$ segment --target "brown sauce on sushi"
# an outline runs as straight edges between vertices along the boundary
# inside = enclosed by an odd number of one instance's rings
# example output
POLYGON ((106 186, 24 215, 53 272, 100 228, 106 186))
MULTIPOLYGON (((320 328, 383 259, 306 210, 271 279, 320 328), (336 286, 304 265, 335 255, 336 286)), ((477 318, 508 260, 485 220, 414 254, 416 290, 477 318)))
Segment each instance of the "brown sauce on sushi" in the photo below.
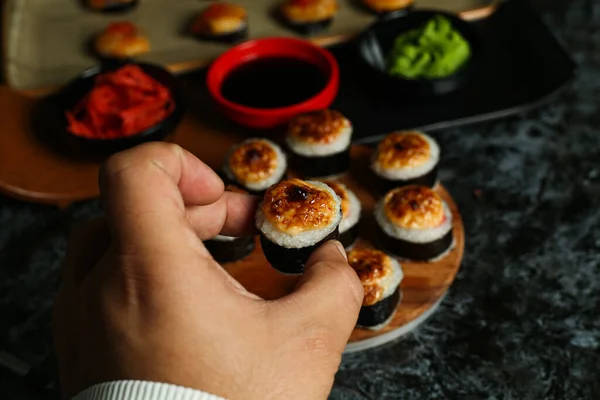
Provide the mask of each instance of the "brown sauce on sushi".
POLYGON ((273 57, 271 58, 259 59, 246 62, 232 71, 226 78, 221 89, 222 95, 228 100, 234 103, 250 107, 263 109, 284 107, 300 103, 318 94, 326 86, 326 77, 318 66, 310 62, 288 57, 273 57))
POLYGON ((443 202, 437 193, 431 189, 423 186, 409 186, 392 190, 385 196, 384 203, 384 210, 387 218, 396 226, 408 229, 426 229, 436 227, 443 223, 445 218, 443 202))
POLYGON ((348 252, 348 262, 358 275, 363 285, 364 293, 363 306, 370 306, 380 301, 385 289, 379 283, 382 279, 393 273, 389 258, 386 254, 380 251, 371 249, 359 249, 348 252))
POLYGON ((290 137, 303 142, 312 143, 328 143, 336 139, 343 130, 350 127, 350 123, 340 112, 333 110, 327 109, 315 112, 298 116, 290 121, 287 132, 290 137))
POLYGON ((229 166, 236 179, 241 182, 258 182, 267 178, 273 174, 277 166, 277 154, 270 144, 264 141, 257 140, 243 144, 233 151, 229 158, 229 166))
POLYGON ((427 162, 431 155, 431 149, 427 140, 421 135, 415 132, 397 132, 388 135, 378 146, 374 162, 385 169, 407 168, 419 166, 427 162))
POLYGON ((270 187, 265 194, 262 206, 262 212, 267 219, 280 230, 292 234, 308 230, 323 228, 331 224, 339 214, 338 203, 332 194, 324 189, 298 179, 291 179, 277 184, 270 187))

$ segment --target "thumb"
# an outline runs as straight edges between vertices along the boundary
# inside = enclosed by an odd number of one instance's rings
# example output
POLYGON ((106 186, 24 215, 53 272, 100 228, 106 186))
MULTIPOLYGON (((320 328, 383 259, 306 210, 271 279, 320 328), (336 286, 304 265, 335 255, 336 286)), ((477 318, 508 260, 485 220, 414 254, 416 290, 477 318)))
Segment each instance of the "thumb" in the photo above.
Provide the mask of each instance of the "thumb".
POLYGON ((325 327, 342 340, 344 346, 356 323, 364 295, 363 287, 355 271, 349 266, 344 248, 338 241, 329 241, 319 247, 310 257, 306 265, 305 273, 301 278, 292 294, 286 297, 309 314, 305 316, 325 327))

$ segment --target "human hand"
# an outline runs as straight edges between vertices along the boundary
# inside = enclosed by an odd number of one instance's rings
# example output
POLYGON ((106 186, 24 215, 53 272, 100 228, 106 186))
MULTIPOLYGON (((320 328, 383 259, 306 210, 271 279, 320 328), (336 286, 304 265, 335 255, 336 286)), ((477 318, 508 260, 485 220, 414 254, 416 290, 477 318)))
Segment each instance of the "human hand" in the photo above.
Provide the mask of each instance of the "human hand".
POLYGON ((343 249, 330 241, 314 252, 300 281, 292 294, 275 301, 263 300, 249 293, 211 258, 201 241, 219 234, 238 236, 251 231, 257 198, 224 191, 222 182, 212 170, 188 152, 175 145, 154 143, 140 146, 112 157, 101 170, 100 183, 107 221, 96 221, 75 235, 68 248, 63 279, 54 307, 54 333, 62 387, 65 394, 71 396, 96 383, 128 379, 170 383, 201 390, 231 399, 325 399, 330 391, 345 345, 357 319, 363 296, 362 285, 346 261, 343 249))

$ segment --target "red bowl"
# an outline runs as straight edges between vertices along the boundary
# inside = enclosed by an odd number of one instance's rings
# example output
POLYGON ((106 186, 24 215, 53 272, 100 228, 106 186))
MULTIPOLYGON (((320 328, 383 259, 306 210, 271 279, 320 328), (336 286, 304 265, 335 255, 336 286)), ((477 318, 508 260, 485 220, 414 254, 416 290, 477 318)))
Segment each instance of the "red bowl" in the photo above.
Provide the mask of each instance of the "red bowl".
POLYGON ((337 62, 330 52, 307 41, 293 38, 268 38, 249 41, 234 47, 220 56, 210 67, 207 76, 207 85, 210 94, 221 110, 227 117, 242 125, 254 128, 266 129, 275 127, 286 123, 293 117, 299 114, 319 110, 329 107, 337 95, 339 84, 339 68, 337 62), (229 101, 223 96, 221 91, 223 83, 229 74, 244 63, 261 58, 270 58, 273 57, 287 57, 309 62, 317 65, 324 74, 327 82, 323 89, 314 96, 294 105, 270 109, 249 107, 229 101))

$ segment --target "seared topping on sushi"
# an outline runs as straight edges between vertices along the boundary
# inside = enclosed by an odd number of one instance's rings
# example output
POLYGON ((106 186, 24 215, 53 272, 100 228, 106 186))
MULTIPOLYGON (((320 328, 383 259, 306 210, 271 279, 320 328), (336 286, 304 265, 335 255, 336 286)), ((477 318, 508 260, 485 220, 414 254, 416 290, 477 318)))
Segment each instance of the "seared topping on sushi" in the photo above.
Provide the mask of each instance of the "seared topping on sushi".
POLYGON ((289 20, 296 23, 306 23, 324 20, 332 18, 338 10, 338 5, 336 0, 289 0, 282 4, 281 9, 282 14, 289 20))
POLYGON ((123 21, 112 23, 101 33, 96 37, 95 43, 96 51, 101 55, 107 57, 125 58, 140 55, 146 53, 150 50, 150 43, 147 37, 142 34, 132 22, 123 21))
POLYGON ((383 13, 384 12, 389 12, 403 9, 413 4, 413 0, 363 0, 364 4, 368 7, 377 12, 383 13))
POLYGON ((351 128, 351 124, 340 112, 333 110, 327 109, 295 117, 290 123, 288 129, 288 136, 294 140, 312 143, 330 143, 343 133, 345 129, 351 128))
POLYGON ((370 249, 356 249, 348 252, 348 261, 350 265, 356 272, 363 285, 364 293, 363 306, 370 306, 375 304, 392 293, 397 287, 403 276, 400 268, 396 261, 392 259, 384 253, 378 250, 370 249))
POLYGON ((384 199, 384 211, 386 216, 395 226, 407 229, 424 229, 436 227, 442 224, 445 218, 445 212, 443 202, 437 193, 428 187, 418 186, 406 186, 406 187, 395 189, 387 193, 384 199))
POLYGON ((326 185, 319 182, 303 181, 299 179, 291 179, 279 183, 269 188, 265 194, 261 209, 266 219, 280 231, 291 235, 295 235, 305 231, 325 228, 333 224, 339 223, 340 217, 340 199, 336 196, 334 191, 326 185))
POLYGON ((258 182, 264 180, 273 175, 277 167, 278 159, 276 151, 271 143, 265 140, 250 140, 237 147, 230 155, 228 160, 230 169, 235 178, 238 182, 247 183, 258 182))
POLYGON ((213 3, 201 13, 194 22, 191 29, 194 34, 205 35, 220 35, 227 34, 244 29, 246 26, 247 13, 243 7, 234 4, 224 3, 213 3))
POLYGON ((431 156, 431 147, 429 142, 423 134, 416 132, 396 132, 388 135, 378 146, 374 159, 374 164, 382 169, 393 169, 417 167, 427 162, 431 156))

